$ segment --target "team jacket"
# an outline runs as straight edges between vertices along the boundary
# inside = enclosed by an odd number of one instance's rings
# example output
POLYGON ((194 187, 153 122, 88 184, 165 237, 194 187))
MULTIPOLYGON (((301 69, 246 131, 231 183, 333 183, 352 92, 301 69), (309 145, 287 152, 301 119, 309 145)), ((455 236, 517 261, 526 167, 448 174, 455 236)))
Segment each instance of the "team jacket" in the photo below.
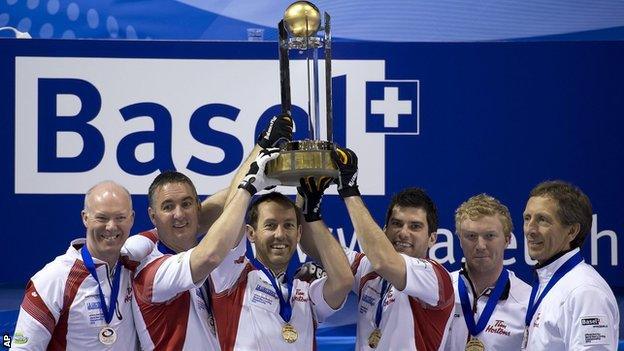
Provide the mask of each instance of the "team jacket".
MULTIPOLYGON (((218 342, 209 318, 206 301, 209 296, 204 285, 205 281, 194 284, 191 274, 190 265, 190 256, 193 249, 174 255, 162 254, 155 245, 152 251, 141 263, 137 269, 133 283, 135 294, 135 300, 133 308, 136 326, 140 341, 142 350, 219 350, 218 342)), ((153 230, 139 234, 152 239, 156 245, 158 239, 157 230, 153 230)))
MULTIPOLYGON (((402 254, 407 268, 407 280, 405 289, 400 291, 391 285, 383 299, 382 315, 379 327, 382 335, 376 350, 441 350, 447 333, 454 304, 454 296, 451 278, 445 268, 433 260, 410 257, 402 254)), ((372 270, 372 265, 364 254, 345 249, 348 258, 355 276, 353 291, 359 296, 356 343, 356 350, 372 350, 369 346, 368 340, 375 327, 375 317, 378 303, 381 297, 382 278, 372 270)))
MULTIPOLYGON (((512 271, 509 271, 509 281, 485 328, 477 337, 484 345, 486 350, 520 350, 524 333, 525 318, 531 287, 516 276, 512 271)), ((475 304, 472 285, 463 269, 451 273, 455 295, 455 306, 447 340, 444 349, 447 351, 464 350, 469 337, 468 329, 465 322, 458 290, 458 279, 464 279, 474 315, 475 324, 481 315, 494 287, 486 289, 477 299, 475 304)))
MULTIPOLYGON (((282 327, 284 323, 279 314, 279 299, 269 279, 261 270, 257 270, 245 257, 246 240, 242 239, 237 248, 231 251, 219 267, 212 272, 211 276, 215 291, 213 303, 220 344, 223 351, 242 350, 279 351, 283 350, 300 351, 316 349, 315 340, 315 333, 317 322, 321 322, 335 311, 325 301, 323 295, 323 287, 327 278, 316 279, 312 283, 294 278, 291 293, 292 317, 290 321, 299 335, 295 343, 286 343, 282 337, 282 327)), ((285 284, 281 284, 281 292, 285 298, 289 295, 285 284)), ((283 276, 276 279, 281 283, 283 276)))
MULTIPOLYGON (((618 346, 619 312, 616 300, 609 286, 591 265, 581 262, 558 281, 544 298, 530 322, 527 346, 527 350, 535 351, 546 350, 550 351, 579 350, 616 350, 618 346)), ((538 269, 539 288, 536 299, 552 277, 555 271, 580 249, 576 248, 547 265, 538 269)))
MULTIPOLYGON (((116 309, 110 325, 116 331, 117 339, 113 345, 107 346, 99 341, 99 333, 106 324, 100 304, 98 285, 84 265, 80 251, 87 241, 83 238, 74 240, 64 255, 59 256, 32 277, 26 288, 25 295, 20 309, 11 349, 40 350, 134 350, 138 347, 131 306, 133 297, 130 268, 136 267, 136 262, 126 261, 121 271, 120 286, 116 309)), ((110 296, 114 269, 103 261, 93 258, 107 306, 110 306, 110 296)))

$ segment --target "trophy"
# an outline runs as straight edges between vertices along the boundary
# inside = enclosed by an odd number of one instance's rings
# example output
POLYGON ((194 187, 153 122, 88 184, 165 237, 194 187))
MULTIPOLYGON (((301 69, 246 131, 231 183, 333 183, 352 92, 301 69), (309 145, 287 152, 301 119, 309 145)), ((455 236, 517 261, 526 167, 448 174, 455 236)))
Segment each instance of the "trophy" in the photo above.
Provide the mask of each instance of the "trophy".
POLYGON ((331 152, 334 148, 332 124, 331 54, 330 15, 324 11, 324 20, 321 24, 321 13, 315 5, 307 1, 298 1, 291 4, 286 10, 283 19, 278 23, 279 37, 279 49, 281 104, 282 113, 290 114, 291 106, 290 83, 289 50, 296 50, 305 54, 307 71, 308 119, 308 139, 292 141, 282 146, 279 157, 267 163, 267 175, 279 179, 283 185, 299 185, 299 179, 306 176, 338 178, 338 171, 331 158, 331 152), (319 72, 318 59, 320 49, 324 49, 325 69, 326 127, 327 133, 325 141, 320 138, 319 72), (322 35, 317 33, 322 30, 322 35))

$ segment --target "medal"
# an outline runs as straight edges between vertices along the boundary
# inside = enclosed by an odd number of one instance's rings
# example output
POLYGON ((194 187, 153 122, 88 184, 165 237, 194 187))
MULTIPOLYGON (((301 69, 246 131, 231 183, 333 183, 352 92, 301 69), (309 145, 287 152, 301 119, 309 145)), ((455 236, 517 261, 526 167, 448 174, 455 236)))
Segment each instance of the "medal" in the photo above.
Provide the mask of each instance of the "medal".
POLYGON ((100 342, 105 345, 111 345, 116 342, 117 336, 115 330, 107 324, 111 323, 116 308, 118 295, 120 286, 121 268, 121 263, 117 262, 111 289, 111 295, 109 300, 110 304, 108 307, 106 304, 104 294, 100 285, 95 264, 86 244, 81 248, 81 254, 85 268, 88 270, 95 281, 97 283, 101 310, 107 325, 100 330, 98 337, 100 342))
POLYGON ((282 338, 288 343, 294 343, 298 338, 298 334, 296 330, 290 323, 287 323, 283 325, 282 330, 282 338))
POLYGON ((374 322, 374 329, 371 333, 368 338, 368 344, 370 348, 375 349, 378 347, 382 334, 380 327, 380 323, 382 318, 383 302, 386 293, 389 287, 388 282, 384 279, 382 279, 382 283, 379 300, 377 303, 374 322))
POLYGON ((382 336, 381 331, 378 327, 371 332, 371 333, 368 338, 368 344, 370 348, 375 349, 376 349, 382 336))
MULTIPOLYGON (((501 297, 509 281, 509 272, 503 268, 497 279, 494 290, 489 297, 478 321, 475 323, 474 314, 472 310, 466 284, 461 276, 458 277, 458 289, 463 315, 470 337, 466 345, 466 350, 475 351, 481 351, 485 350, 483 342, 474 337, 480 334, 485 328, 495 309, 497 304, 501 297)), ((475 292, 475 305, 477 298, 475 292)))
POLYGON ((106 345, 110 345, 114 344, 117 338, 117 337, 116 333, 114 329, 108 326, 106 326, 101 329, 98 336, 99 336, 99 340, 102 344, 106 345))
POLYGON ((253 257, 250 261, 254 266, 265 274, 271 283, 279 300, 279 315, 285 323, 282 327, 282 337, 285 342, 290 343, 294 343, 298 338, 298 332, 290 322, 292 315, 292 311, 291 298, 293 281, 291 272, 287 271, 285 274, 285 282, 287 286, 288 296, 285 298, 275 275, 258 260, 253 257))
POLYGON ((485 347, 483 343, 478 339, 473 337, 471 337, 469 341, 467 343, 465 349, 467 351, 484 351, 485 347))

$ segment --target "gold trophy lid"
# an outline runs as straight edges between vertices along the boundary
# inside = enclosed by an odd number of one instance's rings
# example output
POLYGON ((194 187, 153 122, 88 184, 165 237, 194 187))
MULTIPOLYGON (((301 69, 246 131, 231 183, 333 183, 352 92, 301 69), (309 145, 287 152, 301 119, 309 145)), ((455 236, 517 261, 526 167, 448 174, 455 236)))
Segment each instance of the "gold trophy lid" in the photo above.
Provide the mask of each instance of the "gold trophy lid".
POLYGON ((307 1, 296 1, 289 6, 285 11, 283 20, 284 20, 285 27, 289 33, 295 37, 310 37, 315 35, 320 26, 320 11, 315 5, 307 1))

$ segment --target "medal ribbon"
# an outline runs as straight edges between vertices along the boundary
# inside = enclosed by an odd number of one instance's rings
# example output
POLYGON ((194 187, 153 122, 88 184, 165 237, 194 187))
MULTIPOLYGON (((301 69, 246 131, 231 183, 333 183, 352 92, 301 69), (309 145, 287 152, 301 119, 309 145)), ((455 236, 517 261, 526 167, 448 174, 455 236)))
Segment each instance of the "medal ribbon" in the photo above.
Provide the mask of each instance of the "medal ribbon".
POLYGON ((387 281, 386 280, 382 278, 382 285, 380 295, 380 299, 379 299, 376 311, 375 318, 375 328, 379 328, 380 322, 381 322, 382 314, 383 303, 384 297, 387 291, 389 286, 387 281))
MULTIPOLYGON (((489 297, 484 309, 475 326, 474 315, 472 311, 466 285, 463 278, 459 275, 458 280, 458 288, 461 305, 465 321, 469 332, 471 336, 475 336, 483 331, 492 315, 495 308, 509 280, 509 274, 507 270, 503 268, 498 278, 493 291, 489 297)), ((475 293, 474 300, 478 299, 475 293)))
MULTIPOLYGON (((204 286, 205 288, 206 294, 205 296, 201 288, 199 289, 200 295, 205 304, 207 311, 208 315, 212 315, 211 308, 211 301, 210 290, 208 282, 206 282, 204 286)), ((158 240, 157 247, 160 252, 164 254, 168 254, 175 255, 177 254, 174 250, 165 245, 162 241, 158 240)))
POLYGON ((292 279, 290 276, 288 268, 285 274, 285 281, 287 286, 288 292, 288 298, 284 299, 280 285, 278 283, 276 278, 273 273, 260 262, 256 258, 252 258, 250 261, 253 265, 255 267, 265 273, 269 279, 278 296, 280 305, 279 313, 283 320, 287 323, 290 321, 292 313, 292 307, 290 303, 292 290, 292 279))
POLYGON ((583 261, 583 257, 579 251, 567 260, 554 274, 540 295, 539 299, 535 303, 535 299, 539 286, 539 278, 536 278, 533 284, 525 319, 525 326, 528 327, 534 315, 542 301, 552 287, 564 276, 577 265, 583 261))
POLYGON ((106 324, 110 324, 116 307, 120 284, 121 263, 117 263, 114 275, 110 300, 110 308, 107 308, 103 292, 100 285, 95 265, 86 244, 81 248, 81 253, 83 260, 85 266, 98 284, 100 306, 105 318, 106 324))

